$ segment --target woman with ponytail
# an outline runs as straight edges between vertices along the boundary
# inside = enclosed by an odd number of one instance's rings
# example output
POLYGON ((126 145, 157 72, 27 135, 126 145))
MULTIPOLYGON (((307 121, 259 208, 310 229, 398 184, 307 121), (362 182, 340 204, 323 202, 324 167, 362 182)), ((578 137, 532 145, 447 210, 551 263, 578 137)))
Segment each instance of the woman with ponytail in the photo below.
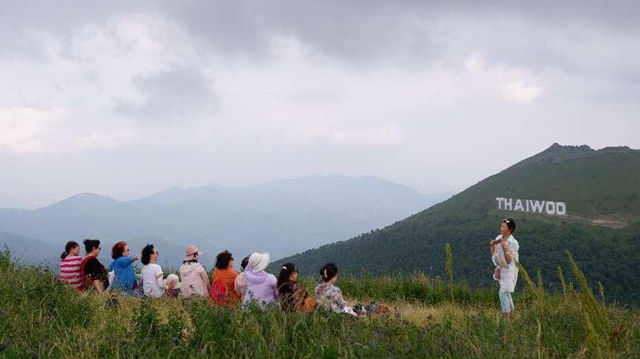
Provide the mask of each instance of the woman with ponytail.
POLYGON ((68 241, 65 246, 65 251, 61 254, 60 267, 60 278, 62 282, 71 287, 80 291, 84 291, 84 276, 81 268, 82 258, 80 255, 80 247, 78 243, 74 241, 68 241))
POLYGON ((303 309, 303 308, 307 294, 306 289, 297 281, 298 275, 298 271, 293 263, 289 262, 282 266, 278 277, 277 286, 279 294, 279 301, 281 306, 284 311, 292 312, 303 309))
POLYGON ((327 263, 320 269, 320 273, 323 283, 316 286, 315 291, 316 297, 318 304, 323 306, 328 310, 337 313, 345 313, 353 316, 357 316, 357 313, 348 305, 344 299, 340 289, 333 284, 337 281, 338 267, 333 263, 327 263))

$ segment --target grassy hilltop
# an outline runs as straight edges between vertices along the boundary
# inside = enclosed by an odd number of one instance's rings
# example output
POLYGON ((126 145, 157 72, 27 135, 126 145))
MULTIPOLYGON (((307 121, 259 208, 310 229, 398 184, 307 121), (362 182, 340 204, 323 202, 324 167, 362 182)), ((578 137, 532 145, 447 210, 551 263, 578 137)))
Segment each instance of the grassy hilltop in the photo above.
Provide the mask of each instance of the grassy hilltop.
MULTIPOLYGON (((377 318, 356 318, 319 311, 310 314, 294 313, 288 314, 276 309, 263 313, 258 310, 244 311, 212 306, 208 299, 189 298, 149 300, 111 295, 85 295, 63 286, 50 271, 35 267, 18 267, 10 262, 8 254, 0 255, 0 357, 185 357, 274 358, 287 357, 326 358, 349 357, 585 357, 634 357, 640 350, 640 314, 637 310, 603 304, 602 294, 594 296, 583 280, 567 284, 563 294, 548 294, 540 285, 530 282, 526 290, 515 294, 516 314, 511 322, 503 321, 499 312, 496 288, 476 289, 455 285, 452 303, 450 285, 418 275, 399 278, 341 278, 338 284, 349 299, 364 301, 373 299, 388 304, 392 312, 377 318)), ((310 290, 315 284, 311 278, 304 282, 310 290)), ((581 273, 574 267, 579 278, 581 273)))
POLYGON ((593 280, 592 284, 602 283, 612 299, 630 303, 640 303, 640 216, 640 152, 624 147, 593 150, 586 146, 576 147, 555 145, 544 151, 484 180, 446 201, 383 229, 364 234, 352 239, 323 246, 275 262, 271 268, 277 268, 286 261, 295 262, 305 274, 314 274, 327 261, 336 262, 342 271, 355 274, 363 273, 386 274, 422 272, 432 277, 444 275, 444 244, 449 241, 456 256, 455 277, 465 280, 470 286, 488 286, 491 282, 492 267, 488 253, 488 242, 499 233, 500 219, 507 217, 513 217, 518 224, 515 234, 521 245, 520 256, 521 262, 530 269, 541 269, 549 288, 559 289, 557 266, 564 266, 564 250, 569 249, 583 266, 588 278, 593 280), (496 197, 545 200, 566 202, 569 214, 563 217, 498 210, 496 197))

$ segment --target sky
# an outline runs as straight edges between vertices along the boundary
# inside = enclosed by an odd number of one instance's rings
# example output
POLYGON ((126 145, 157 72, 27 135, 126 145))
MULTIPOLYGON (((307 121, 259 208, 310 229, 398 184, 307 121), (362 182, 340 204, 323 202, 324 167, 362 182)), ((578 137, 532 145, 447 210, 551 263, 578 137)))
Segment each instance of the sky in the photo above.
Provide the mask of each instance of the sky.
POLYGON ((146 196, 173 186, 189 187, 211 184, 242 186, 280 179, 329 174, 370 175, 414 187, 424 193, 460 191, 556 143, 572 145, 640 147, 640 2, 546 1, 450 1, 330 1, 57 1, 0 1, 0 207, 37 208, 85 191, 125 200, 146 196))

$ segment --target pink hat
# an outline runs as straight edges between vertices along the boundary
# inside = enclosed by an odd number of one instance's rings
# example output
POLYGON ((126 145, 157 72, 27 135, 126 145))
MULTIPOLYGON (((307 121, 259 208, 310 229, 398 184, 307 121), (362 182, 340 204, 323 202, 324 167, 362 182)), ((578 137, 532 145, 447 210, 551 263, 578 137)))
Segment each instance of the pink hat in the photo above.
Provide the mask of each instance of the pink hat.
POLYGON ((200 251, 199 252, 198 248, 194 245, 191 244, 187 246, 185 252, 185 256, 184 261, 189 261, 195 259, 196 259, 194 255, 202 256, 200 255, 204 254, 200 251))

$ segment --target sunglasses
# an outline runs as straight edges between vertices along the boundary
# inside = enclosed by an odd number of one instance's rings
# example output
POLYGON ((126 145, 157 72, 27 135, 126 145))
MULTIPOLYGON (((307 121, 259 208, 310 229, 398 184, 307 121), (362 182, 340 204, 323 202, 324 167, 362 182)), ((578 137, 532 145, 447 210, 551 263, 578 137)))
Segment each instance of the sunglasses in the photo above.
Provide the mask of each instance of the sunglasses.
POLYGON ((503 218, 502 223, 508 223, 506 224, 510 223, 510 220, 506 219, 504 219, 503 218))

